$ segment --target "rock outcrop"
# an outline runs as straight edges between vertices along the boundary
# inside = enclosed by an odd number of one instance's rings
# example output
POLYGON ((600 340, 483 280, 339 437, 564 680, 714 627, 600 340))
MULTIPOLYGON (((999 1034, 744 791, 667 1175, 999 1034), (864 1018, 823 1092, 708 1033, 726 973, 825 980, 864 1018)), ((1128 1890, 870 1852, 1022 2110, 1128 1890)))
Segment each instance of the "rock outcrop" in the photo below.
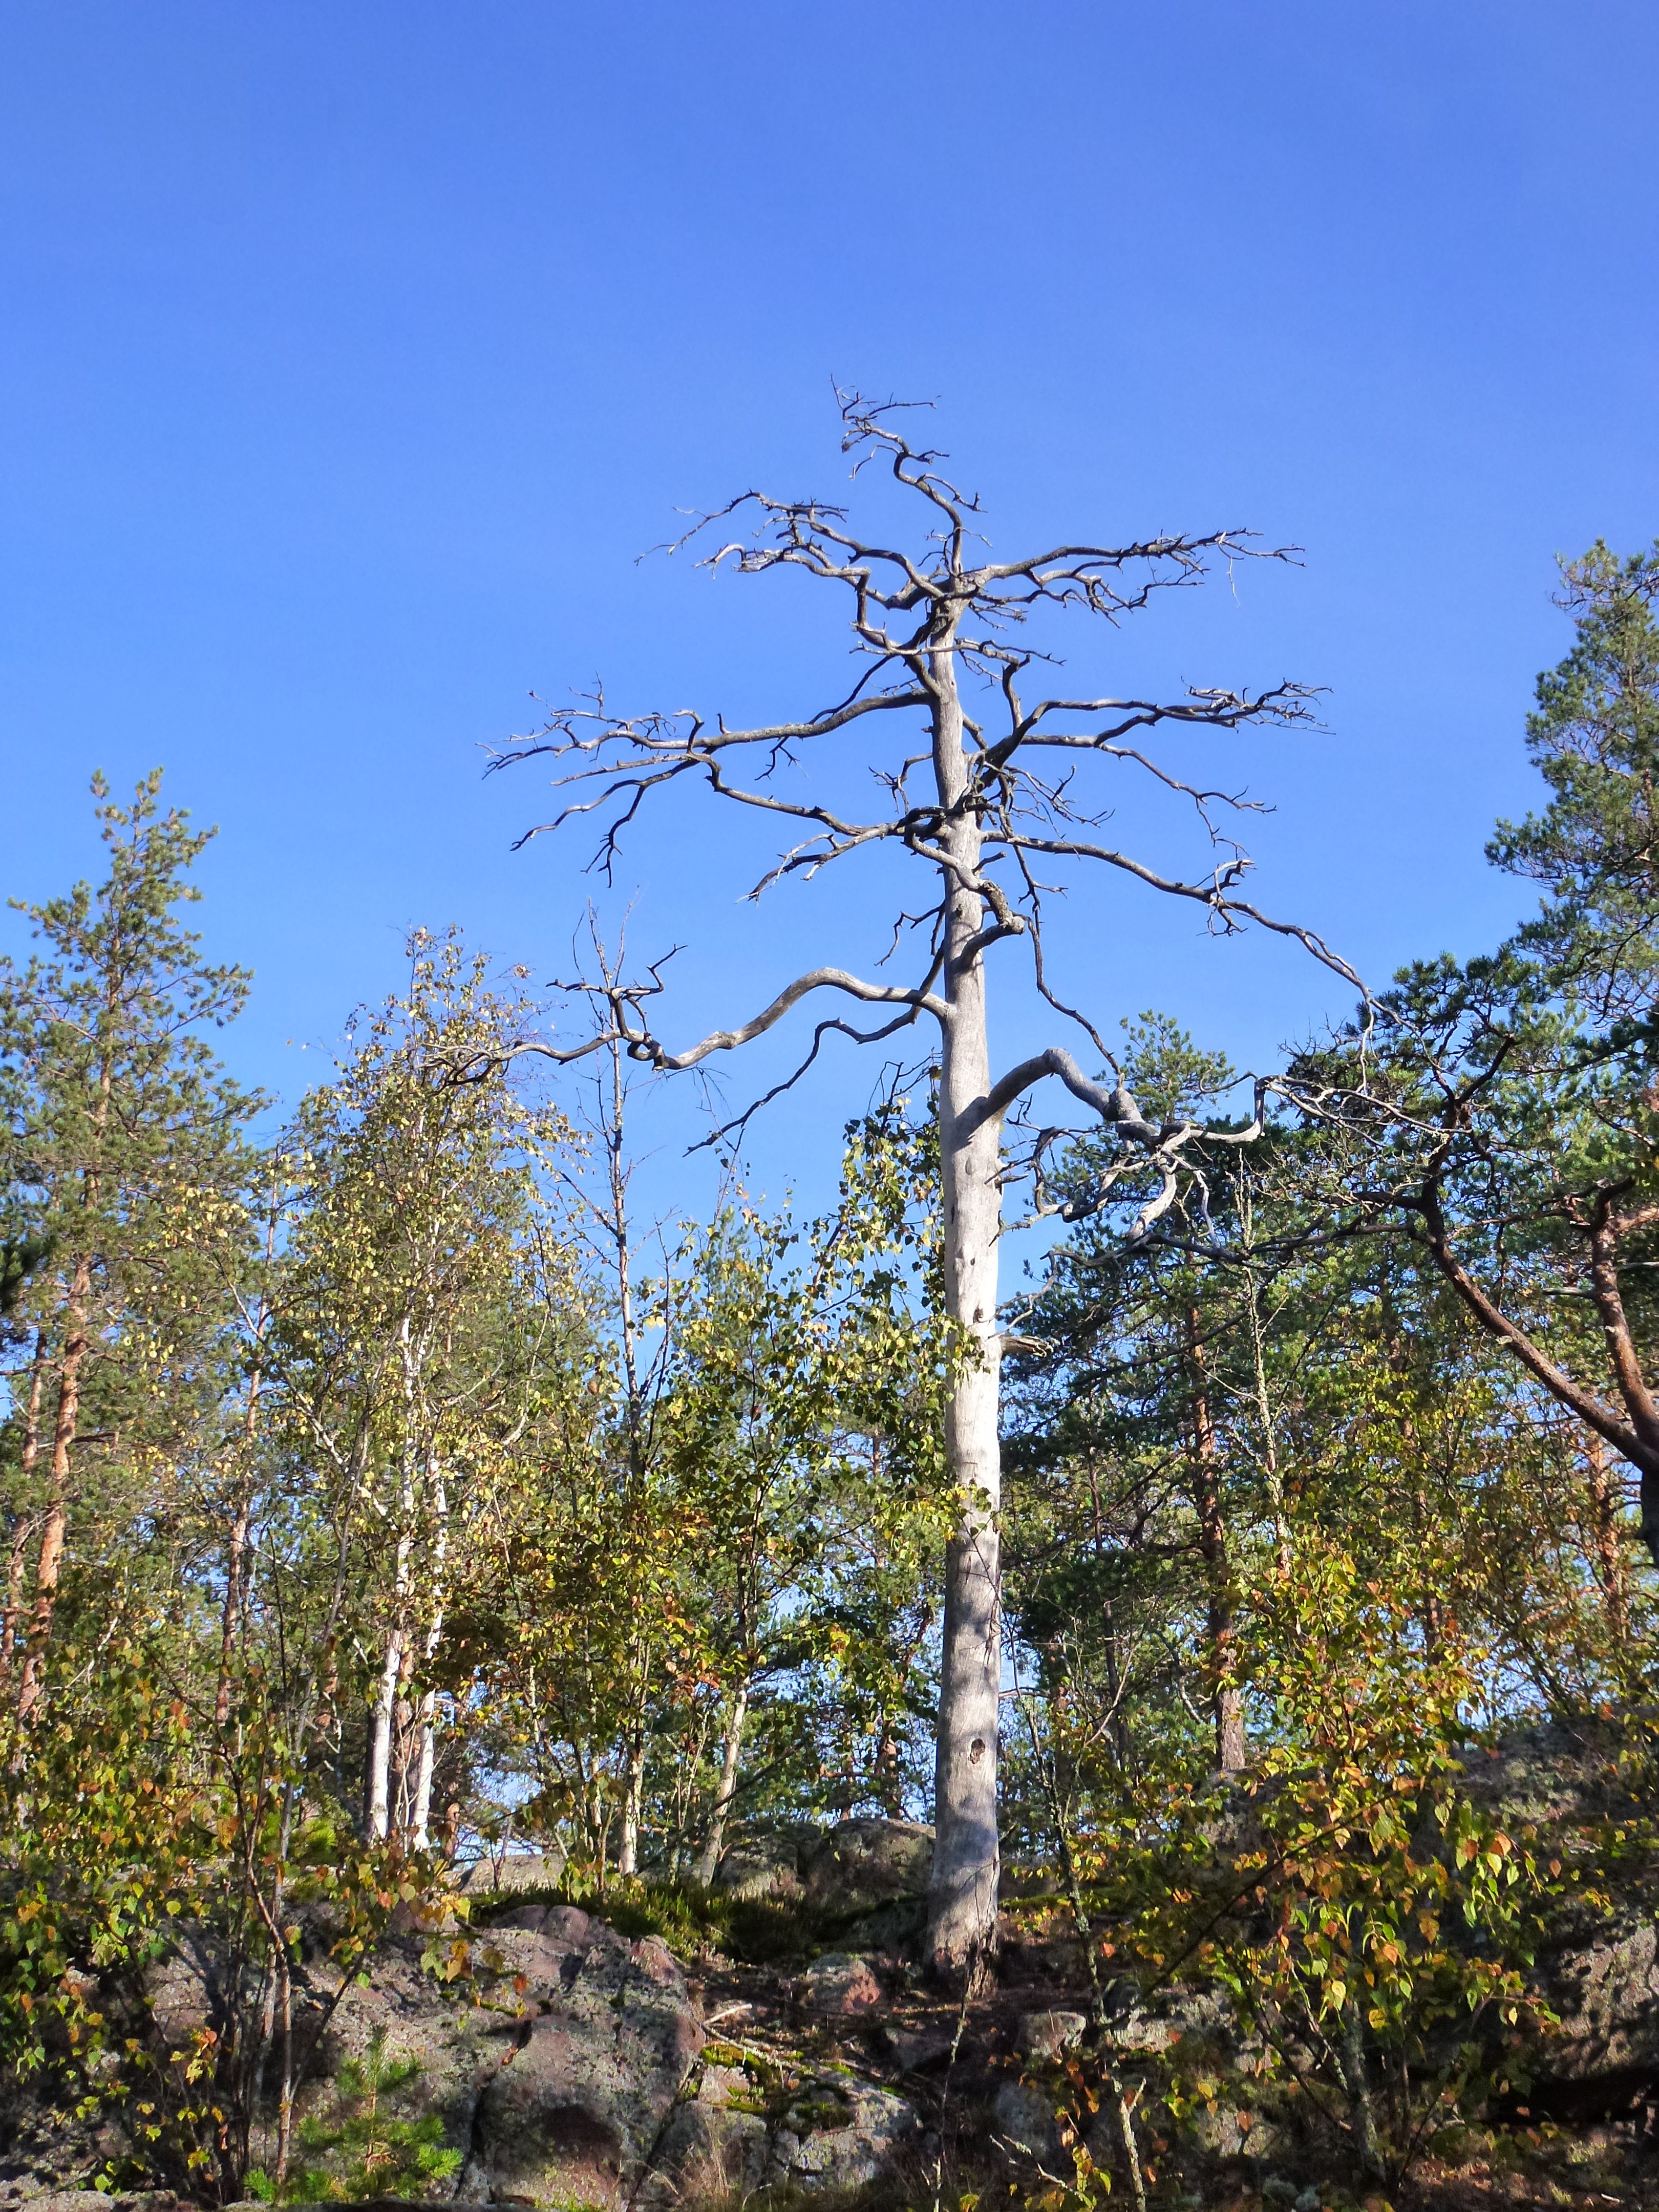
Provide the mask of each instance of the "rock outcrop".
POLYGON ((477 2201, 573 2199, 599 2207, 626 2204, 651 2166, 659 2138, 702 2047, 704 2034, 679 1966, 655 1937, 632 1942, 575 1910, 554 1908, 535 1926, 533 1910, 519 1914, 520 1926, 492 1932, 520 2002, 514 2040, 477 2095, 457 2197, 477 2201))
POLYGON ((875 2180, 919 2132, 914 2108, 897 2095, 842 2072, 817 2074, 804 2081, 779 2118, 770 2138, 765 2178, 769 2182, 803 2190, 827 2187, 847 2190, 875 2180))
POLYGON ((531 1890, 556 1889, 563 1875, 565 1861, 562 1852, 511 1852, 497 1857, 487 1856, 456 1868, 456 1888, 475 1904, 531 1890))
POLYGON ((1602 1866, 1604 1873, 1587 1884, 1598 1902, 1560 1901, 1537 1955, 1533 1982, 1559 2021, 1534 2053, 1532 2071, 1538 2081, 1582 2086, 1659 2081, 1659 1945, 1653 1899, 1656 1822, 1652 1799, 1654 1747, 1630 1724, 1545 1725, 1517 1733, 1492 1753, 1467 1754, 1468 1786, 1482 1809, 1538 1860, 1602 1866))
MULTIPOLYGON (((802 2191, 873 2179, 921 2131, 914 2105, 879 2082, 826 2061, 821 2037, 881 2008, 884 1984, 864 1957, 827 1953, 779 1987, 792 1993, 782 2015, 800 2020, 810 2057, 713 2043, 681 1966, 658 1937, 629 1940, 594 1915, 529 1899, 501 1904, 469 1937, 471 1978, 447 1986, 423 1968, 420 1932, 388 1939, 366 1982, 340 1985, 320 1945, 297 1993, 301 2017, 318 2031, 298 2100, 299 2119, 331 2113, 339 2069, 378 2045, 393 2067, 416 2069, 386 2093, 388 2118, 438 2117, 458 2167, 434 2191, 460 2204, 579 2205, 599 2212, 660 2212, 781 2184, 802 2191)), ((169 2042, 180 2045, 220 2008, 220 1969, 213 1947, 188 1929, 151 1975, 152 2015, 169 2042)), ((902 1894, 921 1858, 910 1833, 890 1852, 857 1823, 819 1891, 860 1905, 902 1894)), ((69 2203, 40 2212, 91 2212, 69 2203)))
POLYGON ((823 1838, 823 1829, 804 1823, 784 1827, 747 1832, 730 1845, 719 1863, 713 1887, 743 1899, 797 1899, 803 1894, 805 1865, 823 1838))
POLYGON ((932 1866, 934 1832, 930 1825, 893 1820, 860 1819, 845 1820, 829 1831, 807 1856, 804 1865, 805 1899, 814 1911, 830 1920, 870 1915, 898 1901, 921 1898, 927 1890, 932 1866))

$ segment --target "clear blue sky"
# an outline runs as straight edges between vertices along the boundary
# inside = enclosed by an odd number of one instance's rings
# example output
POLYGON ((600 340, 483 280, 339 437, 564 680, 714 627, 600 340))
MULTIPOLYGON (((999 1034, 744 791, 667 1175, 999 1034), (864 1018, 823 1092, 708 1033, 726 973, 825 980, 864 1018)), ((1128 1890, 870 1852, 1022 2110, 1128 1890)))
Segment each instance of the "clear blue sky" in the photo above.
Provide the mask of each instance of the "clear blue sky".
MULTIPOLYGON (((243 1072, 294 1097, 354 1003, 395 983, 407 925, 456 921, 502 956, 559 972, 587 891, 579 844, 507 847, 548 805, 531 771, 483 783, 480 750, 597 672, 615 701, 773 714, 816 704, 842 666, 836 612, 802 594, 633 560, 691 507, 757 480, 787 490, 839 485, 830 378, 939 401, 935 434, 985 496, 994 544, 1242 524, 1306 549, 1301 570, 1248 573, 1077 656, 1091 684, 1297 679, 1326 686, 1327 736, 1269 739, 1224 769, 1279 807, 1253 834, 1261 902, 1316 924, 1372 975, 1443 945, 1469 951, 1506 928, 1522 897, 1480 859, 1492 817, 1532 799, 1520 736, 1534 673, 1565 647, 1551 561, 1601 535, 1627 549, 1659 533, 1655 112, 1659 112, 1659 14, 1648 0, 1351 0, 968 1, 927 9, 677 0, 40 0, 0 9, 4 574, 0 658, 3 889, 42 896, 91 865, 85 781, 166 763, 173 795, 222 830, 204 871, 211 944, 256 969, 257 1002, 232 1050, 243 1072)), ((736 903, 757 848, 700 806, 641 835, 623 881, 640 951, 685 943, 667 1036, 749 1012, 802 957, 864 958, 878 939, 878 885, 791 890, 760 914, 736 903)), ((1341 1006, 1326 977, 1285 949, 1206 944, 1187 914, 1118 893, 1075 902, 1067 979, 1107 1022, 1157 1004, 1249 1062, 1341 1006)), ((843 1064, 775 1116, 756 1146, 763 1178, 813 1180, 874 1070, 843 1064)), ((1177 817, 1125 814, 1155 861, 1194 856, 1177 817)), ((1045 1032, 1010 1000, 998 1033, 1009 1054, 1045 1032)))

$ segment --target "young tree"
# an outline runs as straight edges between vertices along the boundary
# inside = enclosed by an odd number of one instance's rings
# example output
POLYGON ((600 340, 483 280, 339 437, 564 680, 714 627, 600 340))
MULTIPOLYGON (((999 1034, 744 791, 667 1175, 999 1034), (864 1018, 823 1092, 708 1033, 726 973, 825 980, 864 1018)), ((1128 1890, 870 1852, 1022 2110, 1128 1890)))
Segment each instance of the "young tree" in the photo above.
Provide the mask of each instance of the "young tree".
POLYGON ((181 927, 176 908, 199 897, 187 874, 210 839, 177 810, 161 812, 159 770, 143 780, 130 808, 112 803, 101 775, 92 785, 110 871, 104 882, 23 909, 47 948, 22 968, 0 962, 0 1054, 9 1075, 3 1176, 10 1252, 31 1268, 16 1307, 33 1332, 4 1638, 6 1666, 21 1644, 17 1710, 27 1717, 40 1697, 41 1660, 52 1633, 81 1468, 84 1407, 94 1394, 105 1432, 154 1415, 191 1418, 212 1407, 220 1340, 231 1318, 230 1288, 247 1248, 246 1126, 261 1102, 231 1082, 204 1035, 235 1018, 247 993, 246 971, 204 962, 198 937, 181 927), (21 1624, 28 1544, 38 1537, 28 1626, 21 1624), (34 1468, 45 1451, 44 1486, 37 1489, 34 1468))
MULTIPOLYGON (((1253 694, 1195 687, 1171 702, 1109 695, 1024 696, 1025 677, 1051 657, 1015 641, 1032 617, 1079 611, 1115 624, 1167 586, 1197 583, 1212 557, 1231 561, 1250 550, 1236 532, 1163 536, 1119 545, 1068 543, 1006 562, 983 557, 976 508, 895 425, 893 411, 851 397, 843 404, 844 450, 881 463, 928 526, 914 551, 858 535, 841 507, 745 493, 690 533, 753 517, 757 534, 717 544, 707 562, 750 574, 792 569, 846 592, 861 675, 844 698, 801 718, 740 729, 690 713, 617 718, 600 700, 559 712, 498 763, 550 757, 573 797, 550 827, 596 811, 607 817, 600 861, 609 869, 623 831, 647 800, 691 775, 724 799, 788 827, 795 837, 756 888, 884 849, 908 854, 933 881, 921 916, 900 915, 895 939, 916 927, 925 947, 912 981, 886 985, 828 963, 799 975, 757 1016, 675 1053, 659 1041, 646 1018, 653 984, 611 990, 611 1032, 635 1058, 662 1070, 684 1070, 766 1033, 801 1002, 827 991, 885 1014, 868 1030, 833 1013, 818 1020, 799 1076, 830 1033, 874 1042, 926 1018, 936 1026, 939 1055, 939 1169, 946 1312, 972 1341, 945 1416, 947 1451, 961 1505, 946 1558, 929 1942, 935 1966, 950 1974, 969 1969, 994 1949, 999 1856, 996 1772, 1000 1668, 998 1251, 1002 1224, 1002 1122, 1029 1091, 1051 1077, 1158 1168, 1171 1195, 1191 1128, 1149 1122, 1115 1075, 1095 1083, 1059 1045, 994 1075, 988 1035, 988 954, 1021 941, 1031 950, 1035 991, 1113 1061, 1095 1026, 1054 996, 1043 966, 1042 872, 1090 861, 1200 908, 1217 930, 1267 920, 1238 894, 1247 860, 1211 828, 1210 794, 1150 760, 1132 738, 1162 726, 1226 731, 1304 719, 1307 695, 1287 683, 1253 694), (1106 761, 1137 765, 1196 807, 1217 851, 1206 873, 1185 881, 1100 842, 1073 781, 1078 771, 1106 761), (823 795, 798 795, 769 780, 773 769, 838 732, 866 725, 894 732, 871 765, 892 802, 880 818, 858 819, 823 795)), ((1267 922, 1337 964, 1310 932, 1267 922)), ((591 1040, 569 1051, 526 1042, 557 1059, 594 1048, 591 1040)))

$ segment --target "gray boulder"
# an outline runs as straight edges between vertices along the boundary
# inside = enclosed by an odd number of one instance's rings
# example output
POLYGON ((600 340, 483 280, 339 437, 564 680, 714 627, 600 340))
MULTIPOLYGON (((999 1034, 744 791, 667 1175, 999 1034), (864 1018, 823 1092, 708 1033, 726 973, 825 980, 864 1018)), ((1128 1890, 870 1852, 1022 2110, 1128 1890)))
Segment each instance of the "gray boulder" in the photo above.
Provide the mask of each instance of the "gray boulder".
MULTIPOLYGON (((464 2154, 453 2191, 459 2201, 495 2203, 509 2198, 620 2209, 644 2175, 702 2048, 703 2033, 681 1972, 665 1948, 653 1937, 632 1942, 575 1909, 525 1905, 470 1940, 478 2000, 444 1987, 422 1969, 418 1940, 391 1943, 377 1960, 367 1986, 351 1984, 341 1992, 319 2063, 329 2075, 382 2031, 390 2057, 415 2060, 420 2072, 395 2095, 398 2118, 436 2112, 443 2119, 445 2143, 464 2154)), ((323 2108, 332 2094, 326 2081, 312 2081, 301 2097, 301 2115, 323 2108)))
POLYGON ((1542 2076, 1565 2081, 1584 2082, 1605 2075, 1659 2069, 1659 1943, 1651 1912, 1626 1903, 1607 1921, 1558 1940, 1540 1956, 1539 1981, 1561 2025, 1538 2047, 1534 2070, 1542 2076))
POLYGON ((641 2211, 724 2197, 748 2198, 763 2185, 767 2166, 769 2130, 764 2112, 747 2075, 740 2069, 711 2064, 704 2069, 696 2098, 678 2103, 658 2139, 651 2172, 636 2192, 635 2202, 641 2211))
POLYGON ((1071 2166, 1063 2149, 1054 2101, 1048 2094, 1035 2086, 1011 2078, 1000 2082, 990 2105, 990 2118, 993 2141, 1018 2169, 1034 2168, 1053 2179, 1063 2179, 1071 2166))
POLYGON ((802 1863, 823 1839, 823 1831, 813 1825, 801 1824, 775 1830, 751 1832, 739 1837, 727 1849, 720 1862, 714 1881, 714 1888, 744 1899, 799 1898, 803 1893, 802 1863))
POLYGON ((805 1860, 806 1898, 814 1909, 830 1917, 867 1915, 896 1902, 920 1898, 926 1893, 932 1867, 934 1832, 930 1825, 891 1820, 860 1819, 843 1821, 830 1831, 805 1860))
POLYGON ((550 1852, 513 1852, 497 1858, 488 1856, 458 1867, 455 1871, 455 1888, 475 1905, 498 1896, 507 1896, 530 1889, 556 1888, 562 1877, 565 1863, 564 1854, 556 1849, 550 1852))
POLYGON ((1044 2010, 1023 2014, 1018 2019, 1015 2045, 1023 2056, 1039 2061, 1051 2060, 1081 2044, 1088 2022, 1085 2014, 1067 2010, 1044 2010))
POLYGON ((882 2003, 884 1995, 881 1984, 865 1959, 848 1954, 828 1953, 817 1959, 801 1978, 799 1995, 806 2009, 826 2015, 848 2017, 872 2010, 882 2003))
POLYGON ((914 2108, 896 2095, 839 2072, 814 2075, 801 2084, 774 2126, 765 2175, 769 2182, 808 2191, 823 2188, 852 2189, 879 2179, 898 2153, 919 2136, 919 2124, 914 2108))
POLYGON ((193 1923, 179 1925, 170 1948, 145 1968, 143 1986, 152 2020, 161 2039, 170 2050, 182 2050, 204 2028, 224 2029, 227 2006, 234 1993, 234 1978, 223 1946, 205 1929, 193 1923))
POLYGON ((626 2204, 646 2173, 704 2039, 678 1966, 657 1938, 630 1942, 596 1923, 578 1932, 579 1914, 558 1915, 552 1929, 502 1930, 501 1942, 514 1986, 523 1984, 519 2033, 477 2097, 469 2157, 457 2195, 477 2200, 571 2201, 603 2208, 626 2204))

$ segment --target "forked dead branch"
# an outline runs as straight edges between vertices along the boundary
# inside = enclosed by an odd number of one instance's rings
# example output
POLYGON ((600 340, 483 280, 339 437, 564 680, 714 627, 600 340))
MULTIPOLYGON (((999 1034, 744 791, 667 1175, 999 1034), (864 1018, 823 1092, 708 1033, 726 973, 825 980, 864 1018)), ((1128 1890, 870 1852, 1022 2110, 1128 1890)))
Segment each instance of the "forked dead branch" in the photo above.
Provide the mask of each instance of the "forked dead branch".
POLYGON ((1043 870, 1089 861, 1202 909, 1218 933, 1255 924, 1293 939, 1356 988, 1359 979, 1312 930, 1269 917, 1239 892, 1250 861, 1219 823, 1251 802, 1188 781, 1130 740, 1166 728, 1224 732, 1310 722, 1310 693, 1291 682, 1254 691, 1195 688, 1172 700, 1068 693, 1026 697, 1029 683, 1054 663, 1027 635, 1033 617, 1080 612, 1115 625, 1165 590, 1199 584, 1215 562, 1286 558, 1236 532, 1158 537, 1117 547, 1068 542, 1014 561, 990 560, 974 526, 979 506, 939 472, 938 454, 910 443, 899 409, 843 398, 843 447, 860 470, 878 464, 923 511, 918 551, 864 538, 842 507, 749 492, 697 523, 672 549, 704 545, 703 564, 751 574, 793 568, 847 592, 860 677, 841 699, 803 719, 742 729, 691 713, 616 717, 600 696, 578 701, 491 763, 550 763, 561 808, 519 842, 592 817, 600 827, 595 865, 609 878, 626 831, 648 800, 688 777, 787 828, 787 842, 751 895, 790 875, 811 878, 857 854, 896 846, 923 866, 935 884, 930 903, 896 917, 890 952, 921 939, 911 981, 890 984, 827 963, 795 976, 755 1016, 676 1052, 659 1040, 648 1016, 661 981, 610 988, 611 1024, 572 1048, 528 1039, 521 1048, 565 1061, 618 1040, 631 1056, 661 1071, 685 1070, 766 1034, 801 1003, 825 992, 884 1014, 874 1024, 822 1018, 787 1088, 832 1033, 875 1043, 927 1018, 938 1026, 941 1196, 947 1310, 972 1345, 947 1414, 947 1452, 962 1503, 946 1564, 929 1953, 941 1973, 972 1972, 994 1948, 999 1866, 996 1768, 1000 1668, 998 1251, 1007 1172, 1001 1138, 1005 1116, 1041 1082, 1056 1079, 1121 1139, 1124 1158, 1156 1182, 1131 1233, 1142 1237, 1173 1200, 1192 1148, 1217 1140, 1189 1121, 1158 1126, 1141 1114, 1094 1021, 1055 994, 1043 955, 1043 870), (1102 761, 1127 763, 1190 805, 1208 848, 1206 869, 1173 876, 1102 840, 1081 774, 1102 761), (1107 1073, 1097 1082, 1058 1044, 993 1078, 987 1037, 988 955, 1018 945, 1030 951, 1030 987, 1059 1017, 1083 1031, 1107 1073), (865 723, 892 750, 869 763, 890 807, 874 820, 778 787, 774 773, 834 733, 865 723))

